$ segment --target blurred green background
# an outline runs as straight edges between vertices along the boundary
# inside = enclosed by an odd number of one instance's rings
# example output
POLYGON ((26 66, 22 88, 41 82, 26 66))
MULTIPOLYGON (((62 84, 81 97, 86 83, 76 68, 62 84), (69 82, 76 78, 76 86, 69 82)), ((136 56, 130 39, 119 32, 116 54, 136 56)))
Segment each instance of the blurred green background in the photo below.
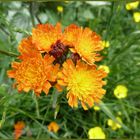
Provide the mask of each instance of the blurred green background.
POLYGON ((25 121, 25 127, 22 134, 23 138, 31 137, 39 139, 40 138, 88 138, 88 133, 89 129, 98 126, 102 128, 107 138, 140 138, 140 15, 134 18, 134 13, 140 12, 140 5, 129 10, 126 7, 126 1, 113 2, 97 1, 99 2, 87 1, 83 2, 77 1, 59 1, 57 2, 0 2, 0 138, 9 139, 14 137, 14 126, 17 121, 25 121), (17 47, 22 38, 29 36, 33 27, 34 26, 40 23, 46 23, 48 22, 54 25, 59 21, 62 25, 63 29, 67 26, 73 23, 84 27, 88 27, 99 34, 100 34, 103 40, 108 42, 110 44, 102 52, 104 60, 97 64, 109 66, 110 71, 106 80, 108 84, 104 87, 107 91, 103 99, 103 104, 99 107, 102 108, 98 111, 92 108, 85 112, 82 108, 74 109, 70 108, 67 103, 67 100, 63 94, 56 96, 55 92, 52 88, 48 96, 42 95, 36 98, 32 93, 26 94, 23 93, 19 94, 17 90, 12 87, 13 80, 8 78, 6 73, 10 68, 10 63, 16 59, 16 55, 18 54, 17 47), (115 98, 114 90, 117 85, 124 85, 128 90, 127 97, 122 99, 115 98), (114 131, 108 124, 108 119, 113 119, 119 115, 124 125, 120 128, 114 131), (56 121, 60 128, 58 132, 55 133, 48 131, 47 126, 52 121, 56 121))

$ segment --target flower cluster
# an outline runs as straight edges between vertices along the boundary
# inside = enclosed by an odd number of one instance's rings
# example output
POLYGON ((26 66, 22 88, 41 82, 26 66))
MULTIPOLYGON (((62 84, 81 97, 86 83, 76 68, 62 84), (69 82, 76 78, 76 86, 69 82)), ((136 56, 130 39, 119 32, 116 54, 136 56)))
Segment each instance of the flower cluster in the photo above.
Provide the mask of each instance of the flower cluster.
POLYGON ((31 36, 22 40, 18 47, 20 54, 18 58, 18 62, 12 62, 12 68, 14 69, 8 71, 8 76, 15 79, 15 85, 19 91, 29 92, 30 90, 34 91, 36 95, 40 95, 42 91, 48 95, 50 87, 54 87, 61 91, 66 87, 67 91, 68 104, 72 107, 78 107, 78 103, 80 102, 83 108, 86 110, 94 105, 94 102, 98 103, 102 97, 105 93, 105 91, 102 87, 107 83, 103 80, 107 74, 103 68, 98 68, 98 66, 94 63, 103 59, 102 58, 99 53, 104 48, 103 43, 99 35, 92 31, 88 28, 83 28, 73 24, 65 28, 62 33, 61 23, 57 23, 55 26, 48 24, 40 24, 35 28, 33 28, 31 36))

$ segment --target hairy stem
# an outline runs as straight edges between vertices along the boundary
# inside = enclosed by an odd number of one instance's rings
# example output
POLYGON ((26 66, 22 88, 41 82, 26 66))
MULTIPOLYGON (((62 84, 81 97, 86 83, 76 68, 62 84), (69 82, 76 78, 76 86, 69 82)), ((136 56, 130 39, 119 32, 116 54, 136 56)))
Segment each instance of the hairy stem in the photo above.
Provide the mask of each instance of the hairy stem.
POLYGON ((16 54, 12 52, 5 52, 7 51, 0 50, 0 53, 8 56, 14 57, 18 57, 18 54, 16 54))

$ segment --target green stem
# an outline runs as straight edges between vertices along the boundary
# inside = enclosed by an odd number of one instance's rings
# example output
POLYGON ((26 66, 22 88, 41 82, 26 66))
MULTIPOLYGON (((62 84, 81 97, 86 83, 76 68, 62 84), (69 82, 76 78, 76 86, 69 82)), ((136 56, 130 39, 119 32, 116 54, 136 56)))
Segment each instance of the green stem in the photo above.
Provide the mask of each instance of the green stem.
MULTIPOLYGON (((44 125, 46 116, 47 116, 49 109, 48 107, 44 116, 44 120, 42 121, 42 125, 44 125)), ((36 138, 39 139, 40 136, 42 132, 42 128, 41 127, 36 138)))
POLYGON ((1 50, 0 49, 0 53, 8 56, 14 57, 18 57, 19 55, 12 52, 8 52, 1 50))
POLYGON ((27 35, 31 35, 31 33, 25 30, 23 30, 15 28, 16 29, 13 29, 14 32, 23 33, 27 35))
POLYGON ((120 99, 119 101, 123 112, 126 117, 127 121, 130 122, 130 119, 125 107, 124 106, 122 100, 120 99))
POLYGON ((30 2, 29 7, 30 16, 31 16, 32 25, 35 26, 34 14, 33 9, 34 11, 33 2, 30 2))
POLYGON ((40 19, 36 13, 36 18, 39 24, 43 24, 42 23, 40 19))
POLYGON ((34 92, 33 93, 33 97, 36 107, 36 113, 38 118, 40 118, 39 105, 37 99, 37 98, 34 92))

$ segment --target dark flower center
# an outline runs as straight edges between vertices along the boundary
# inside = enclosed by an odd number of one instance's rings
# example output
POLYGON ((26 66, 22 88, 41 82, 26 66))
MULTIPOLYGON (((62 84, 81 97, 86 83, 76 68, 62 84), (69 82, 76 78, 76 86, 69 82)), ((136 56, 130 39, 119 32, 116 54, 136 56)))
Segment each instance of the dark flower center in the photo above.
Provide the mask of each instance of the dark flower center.
POLYGON ((62 43, 61 42, 59 39, 56 43, 51 46, 52 50, 48 53, 51 55, 56 59, 55 62, 56 63, 62 64, 66 59, 68 51, 68 47, 66 46, 62 43))

